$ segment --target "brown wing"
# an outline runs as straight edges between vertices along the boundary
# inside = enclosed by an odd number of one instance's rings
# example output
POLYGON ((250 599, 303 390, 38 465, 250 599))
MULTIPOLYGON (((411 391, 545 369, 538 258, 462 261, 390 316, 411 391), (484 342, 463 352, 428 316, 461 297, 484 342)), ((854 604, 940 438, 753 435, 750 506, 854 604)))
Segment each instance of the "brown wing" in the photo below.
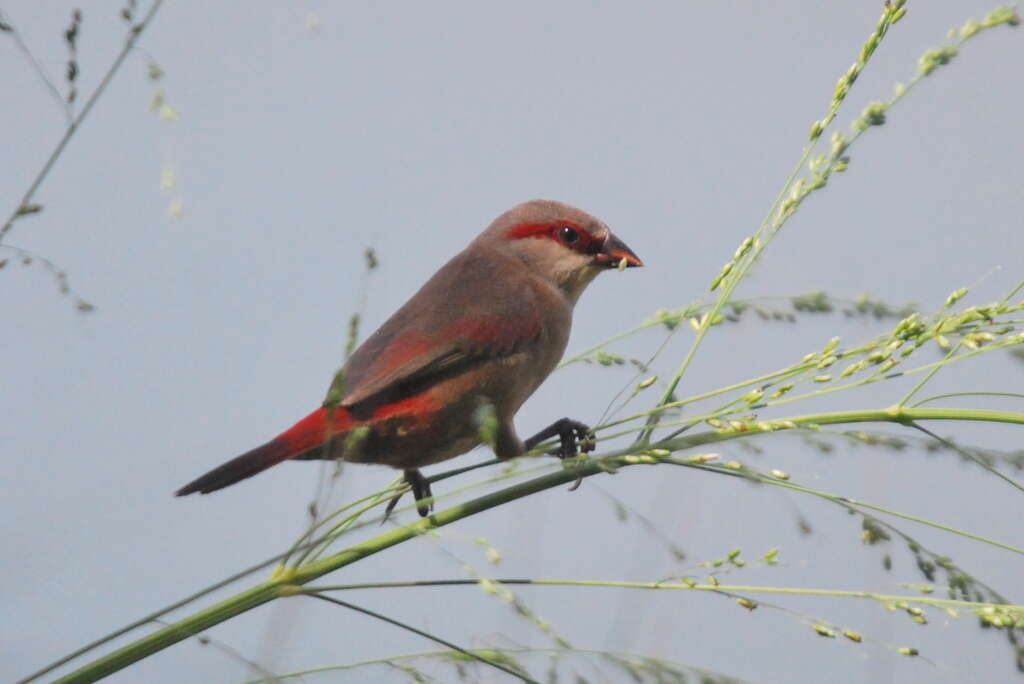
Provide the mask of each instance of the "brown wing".
POLYGON ((460 372, 483 360, 510 355, 541 336, 544 322, 530 278, 517 270, 526 268, 520 261, 476 250, 460 253, 434 275, 410 300, 361 345, 351 358, 347 369, 345 394, 341 405, 352 406, 373 399, 387 400, 402 396, 432 380, 460 372))

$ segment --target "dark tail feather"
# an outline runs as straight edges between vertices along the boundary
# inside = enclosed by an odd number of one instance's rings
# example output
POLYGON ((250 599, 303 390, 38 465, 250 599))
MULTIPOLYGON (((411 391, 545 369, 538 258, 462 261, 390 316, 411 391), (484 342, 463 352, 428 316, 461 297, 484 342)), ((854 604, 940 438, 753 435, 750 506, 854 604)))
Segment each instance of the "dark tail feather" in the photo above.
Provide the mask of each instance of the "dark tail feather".
POLYGON ((218 490, 254 475, 291 457, 293 452, 288 443, 280 439, 275 439, 221 465, 191 482, 175 492, 175 496, 182 496, 197 492, 204 494, 218 490))
POLYGON ((254 475, 289 458, 307 459, 321 458, 322 446, 329 438, 350 428, 354 422, 346 409, 339 407, 329 411, 321 407, 304 418, 276 438, 221 465, 178 490, 175 496, 183 496, 194 492, 209 493, 223 488, 254 475))

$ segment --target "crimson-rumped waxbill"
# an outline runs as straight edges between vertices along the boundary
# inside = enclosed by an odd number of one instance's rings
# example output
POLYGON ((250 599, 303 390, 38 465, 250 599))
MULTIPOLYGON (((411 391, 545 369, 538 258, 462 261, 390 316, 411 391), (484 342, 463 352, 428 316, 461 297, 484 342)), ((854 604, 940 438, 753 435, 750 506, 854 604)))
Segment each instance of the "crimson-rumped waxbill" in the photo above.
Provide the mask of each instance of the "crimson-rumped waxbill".
MULTIPOLYGON (((464 454, 481 443, 480 406, 492 406, 497 428, 492 441, 498 459, 516 458, 547 438, 558 436, 561 441, 560 457, 575 456, 578 440, 587 440, 591 431, 583 424, 565 417, 524 442, 518 437, 512 420, 519 408, 555 368, 567 347, 574 305, 584 289, 600 271, 623 266, 642 266, 641 260, 598 219, 564 203, 536 199, 516 206, 500 216, 463 251, 450 260, 403 306, 357 349, 346 365, 340 403, 319 408, 270 441, 227 462, 177 490, 176 495, 211 492, 243 480, 285 460, 341 459, 349 462, 383 464, 402 469, 417 501, 431 496, 429 485, 417 468, 464 454)), ((429 507, 419 502, 419 513, 426 516, 429 507)))

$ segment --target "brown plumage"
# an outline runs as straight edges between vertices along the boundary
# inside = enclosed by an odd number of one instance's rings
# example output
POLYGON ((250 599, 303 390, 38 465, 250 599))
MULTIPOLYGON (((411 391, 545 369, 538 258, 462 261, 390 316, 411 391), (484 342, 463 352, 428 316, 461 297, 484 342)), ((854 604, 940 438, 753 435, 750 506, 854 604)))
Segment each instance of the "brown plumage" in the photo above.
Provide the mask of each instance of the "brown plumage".
POLYGON ((515 433, 513 415, 558 364, 569 338, 573 306, 584 288, 601 271, 618 265, 639 266, 643 263, 601 221, 578 209, 554 201, 534 200, 517 206, 500 216, 462 252, 450 260, 402 307, 357 349, 345 367, 344 394, 338 406, 318 409, 273 440, 226 463, 179 489, 177 495, 218 490, 287 459, 340 459, 361 463, 380 463, 403 469, 417 500, 430 495, 429 486, 417 469, 464 453, 481 443, 478 408, 489 403, 497 419, 495 454, 503 459, 516 457, 540 441, 556 435, 562 439, 562 456, 575 454, 575 440, 588 432, 584 425, 564 418, 524 443, 515 433))

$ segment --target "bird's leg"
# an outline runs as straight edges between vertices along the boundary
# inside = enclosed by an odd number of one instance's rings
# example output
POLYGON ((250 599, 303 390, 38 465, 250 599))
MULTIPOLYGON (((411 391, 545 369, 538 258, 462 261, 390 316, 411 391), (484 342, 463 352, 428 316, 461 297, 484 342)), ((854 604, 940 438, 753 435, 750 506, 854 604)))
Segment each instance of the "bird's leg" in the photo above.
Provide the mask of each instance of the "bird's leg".
POLYGON ((429 482, 418 469, 405 470, 405 475, 406 481, 410 484, 414 498, 417 506, 417 510, 421 517, 426 517, 432 509, 433 503, 422 503, 422 500, 432 498, 432 494, 429 482))
MULTIPOLYGON (((433 504, 425 503, 421 503, 421 500, 432 497, 432 494, 429 482, 418 469, 407 469, 403 471, 404 480, 410 487, 417 506, 417 510, 421 517, 426 517, 430 512, 433 504)), ((403 492, 400 492, 391 499, 386 508, 382 522, 386 521, 402 496, 403 492)))
MULTIPOLYGON (((579 451, 585 453, 594 450, 596 436, 589 426, 581 422, 566 418, 562 418, 523 442, 526 450, 530 450, 538 444, 551 437, 558 436, 560 440, 560 446, 555 452, 549 452, 561 459, 571 458, 576 456, 579 451)), ((576 489, 582 481, 582 474, 570 488, 570 492, 576 489)))

